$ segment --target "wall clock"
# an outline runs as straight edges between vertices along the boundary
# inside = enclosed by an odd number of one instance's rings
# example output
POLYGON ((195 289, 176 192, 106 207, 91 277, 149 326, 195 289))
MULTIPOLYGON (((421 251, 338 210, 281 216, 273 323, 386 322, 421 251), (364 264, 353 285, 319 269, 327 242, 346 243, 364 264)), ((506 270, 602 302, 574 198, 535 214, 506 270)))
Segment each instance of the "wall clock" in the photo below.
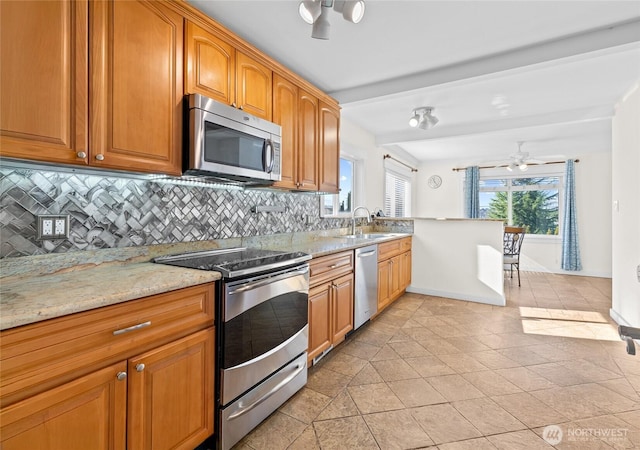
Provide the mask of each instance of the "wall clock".
POLYGON ((435 189, 436 189, 440 187, 442 183, 442 178, 438 175, 433 175, 428 179, 427 183, 430 188, 435 189))

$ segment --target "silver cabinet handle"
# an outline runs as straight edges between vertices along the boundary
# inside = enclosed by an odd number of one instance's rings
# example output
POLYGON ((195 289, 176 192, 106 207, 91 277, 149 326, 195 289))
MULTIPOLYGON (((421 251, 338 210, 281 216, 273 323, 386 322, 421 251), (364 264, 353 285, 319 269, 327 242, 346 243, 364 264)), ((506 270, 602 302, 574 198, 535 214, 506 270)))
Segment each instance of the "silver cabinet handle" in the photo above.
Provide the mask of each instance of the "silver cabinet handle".
POLYGON ((104 155, 102 154, 97 154, 95 157, 95 159, 99 161, 103 161, 104 159, 104 155))
POLYGON ((82 158, 83 159, 87 157, 87 153, 83 151, 79 151, 78 153, 77 151, 77 156, 78 158, 82 158))
POLYGON ((137 372, 141 372, 145 369, 145 365, 146 364, 140 363, 136 365, 135 368, 137 372))
POLYGON ((127 373, 125 372, 118 372, 116 378, 120 381, 124 380, 127 376, 127 373))
POLYGON ((113 331, 113 335, 115 336, 119 335, 133 331, 150 326, 151 325, 151 321, 147 321, 147 322, 142 323, 125 328, 113 331))

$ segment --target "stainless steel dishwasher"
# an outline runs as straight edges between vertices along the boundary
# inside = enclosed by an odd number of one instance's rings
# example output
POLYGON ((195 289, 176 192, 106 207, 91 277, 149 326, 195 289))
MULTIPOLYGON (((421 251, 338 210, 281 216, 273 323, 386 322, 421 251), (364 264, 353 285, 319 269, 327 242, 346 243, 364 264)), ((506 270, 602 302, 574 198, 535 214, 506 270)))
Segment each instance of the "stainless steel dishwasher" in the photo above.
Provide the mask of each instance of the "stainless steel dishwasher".
POLYGON ((377 268, 377 245, 369 245, 355 250, 355 281, 354 330, 358 328, 370 319, 370 318, 377 310, 378 271, 377 268))

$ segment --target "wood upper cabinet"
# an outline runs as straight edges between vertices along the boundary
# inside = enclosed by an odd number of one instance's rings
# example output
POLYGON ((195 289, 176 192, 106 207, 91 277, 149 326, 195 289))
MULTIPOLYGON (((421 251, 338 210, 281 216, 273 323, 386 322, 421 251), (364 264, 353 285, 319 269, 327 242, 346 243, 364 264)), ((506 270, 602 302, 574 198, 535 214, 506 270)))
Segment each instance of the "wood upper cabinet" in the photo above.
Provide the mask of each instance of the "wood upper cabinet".
POLYGON ((278 74, 274 74, 273 79, 273 121, 282 127, 281 146, 281 181, 275 183, 275 186, 287 189, 297 189, 297 168, 298 154, 297 149, 298 115, 297 111, 298 99, 298 87, 278 74))
POLYGON ((317 98, 302 89, 299 89, 298 102, 298 143, 297 147, 298 157, 298 163, 297 190, 317 191, 319 186, 318 181, 318 164, 319 160, 318 129, 319 122, 318 117, 318 112, 319 102, 317 98))
POLYGON ((186 93, 199 93, 217 101, 230 105, 235 102, 236 79, 235 75, 236 59, 236 51, 234 47, 193 23, 187 21, 186 28, 185 58, 186 62, 186 93))
POLYGON ((87 110, 88 56, 87 52, 88 26, 88 2, 81 0, 72 2, 64 0, 56 1, 0 1, 0 52, 2 56, 0 67, 0 156, 60 163, 86 163, 86 159, 77 156, 87 151, 87 110))
POLYGON ((129 383, 127 448, 147 450, 181 449, 190 450, 196 447, 214 432, 213 414, 214 406, 214 330, 210 328, 130 359, 128 363, 129 383))
POLYGON ((254 59, 238 50, 221 38, 191 22, 187 22, 185 63, 186 71, 186 94, 199 93, 220 102, 237 107, 249 113, 267 120, 272 120, 273 82, 273 75, 271 70, 254 59))
POLYGON ((319 190, 322 192, 333 193, 337 194, 339 189, 339 159, 340 155, 339 142, 339 130, 340 112, 337 107, 333 107, 324 102, 320 102, 319 109, 319 117, 320 121, 319 128, 319 159, 320 163, 319 170, 319 190))
POLYGON ((160 2, 134 1, 98 1, 90 2, 90 147, 89 164, 106 168, 179 175, 181 171, 183 73, 183 18, 160 2))
POLYGON ((58 387, 4 408, 0 411, 0 447, 4 450, 42 449, 61 450, 126 450, 126 418, 127 384, 126 375, 118 377, 119 372, 126 374, 126 362, 121 362, 102 369, 58 387))

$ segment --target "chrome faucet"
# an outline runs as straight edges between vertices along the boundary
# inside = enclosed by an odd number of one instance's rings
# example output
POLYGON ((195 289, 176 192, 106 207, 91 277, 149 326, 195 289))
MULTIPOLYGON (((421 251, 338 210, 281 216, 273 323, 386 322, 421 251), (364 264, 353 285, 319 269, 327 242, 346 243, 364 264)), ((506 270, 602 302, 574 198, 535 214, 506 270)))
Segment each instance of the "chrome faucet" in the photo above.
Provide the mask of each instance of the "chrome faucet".
POLYGON ((355 213, 360 209, 364 209, 367 213, 367 223, 371 223, 371 214, 367 207, 361 206, 357 206, 352 212, 352 216, 351 221, 352 219, 351 228, 351 234, 354 235, 355 233, 355 213))

